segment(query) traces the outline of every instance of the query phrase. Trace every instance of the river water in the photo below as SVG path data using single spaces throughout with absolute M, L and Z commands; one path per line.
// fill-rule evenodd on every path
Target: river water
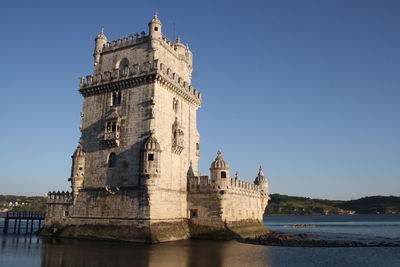
M 245 244 L 234 241 L 214 241 L 190 240 L 150 245 L 114 242 L 64 239 L 60 240 L 44 239 L 35 235 L 11 234 L 0 234 L 0 266 L 52 266 L 90 266 L 213 266 L 290 266 L 303 267 L 322 266 L 326 267 L 335 266 L 374 266 L 400 267 L 400 247 L 279 247 Z M 400 215 L 353 215 L 346 216 L 266 216 L 264 220 L 266 225 L 272 230 L 276 230 L 293 233 L 309 232 L 317 238 L 328 238 L 332 240 L 360 240 L 374 242 L 383 241 L 400 242 Z M 292 224 L 310 224 L 314 226 L 305 228 L 297 228 L 287 227 Z

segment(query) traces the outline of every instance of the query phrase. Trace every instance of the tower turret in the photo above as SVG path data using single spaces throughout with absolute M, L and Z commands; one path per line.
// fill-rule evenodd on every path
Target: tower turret
M 107 44 L 108 40 L 104 33 L 104 29 L 102 28 L 100 33 L 99 34 L 95 39 L 95 48 L 93 56 L 94 56 L 94 61 L 95 73 L 96 71 L 96 67 L 100 61 L 101 52 L 102 52 L 104 46 Z
M 152 132 L 150 136 L 145 142 L 143 147 L 142 158 L 143 165 L 142 166 L 142 173 L 145 175 L 159 175 L 160 173 L 160 155 L 161 151 L 160 146 L 157 140 L 154 136 Z
M 160 20 L 158 18 L 157 13 L 155 13 L 153 18 L 149 23 L 149 37 L 153 39 L 161 39 L 162 35 L 162 24 Z
M 70 178 L 73 195 L 74 199 L 75 199 L 78 194 L 80 189 L 83 188 L 84 177 L 85 171 L 85 153 L 82 145 L 80 141 L 79 144 L 74 153 L 71 157 L 72 157 L 71 178 Z
M 212 183 L 221 184 L 224 179 L 229 178 L 229 166 L 223 159 L 221 151 L 219 151 L 218 150 L 216 159 L 212 162 L 210 169 L 210 171 L 211 179 Z
M 268 181 L 264 174 L 261 166 L 260 165 L 259 170 L 257 177 L 255 179 L 254 184 L 255 184 L 261 187 L 261 191 L 262 189 L 264 193 L 268 193 Z

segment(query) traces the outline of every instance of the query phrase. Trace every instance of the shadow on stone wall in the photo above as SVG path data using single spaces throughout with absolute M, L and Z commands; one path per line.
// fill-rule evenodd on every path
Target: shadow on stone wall
M 144 143 L 147 137 L 150 136 L 150 131 L 146 131 L 138 135 L 138 139 L 141 141 L 127 147 L 125 147 L 128 139 L 128 135 L 133 135 L 125 128 L 124 121 L 121 125 L 120 138 L 120 145 L 118 146 L 108 144 L 104 139 L 105 120 L 100 120 L 82 129 L 82 143 L 84 151 L 92 160 L 95 159 L 99 166 L 88 165 L 88 161 L 86 164 L 84 187 L 96 188 L 94 187 L 104 187 L 107 185 L 114 187 L 128 187 L 141 185 L 139 177 L 141 165 L 141 152 Z M 116 154 L 117 161 L 115 167 L 109 169 L 108 162 L 109 155 L 113 152 Z M 142 105 L 148 105 L 148 101 L 140 104 Z M 148 119 L 144 119 L 144 123 L 147 123 Z M 103 168 L 104 171 L 98 170 L 98 168 Z M 92 153 L 95 153 L 96 158 L 94 158 Z M 92 175 L 97 172 L 99 175 Z M 120 150 L 124 147 L 123 151 Z

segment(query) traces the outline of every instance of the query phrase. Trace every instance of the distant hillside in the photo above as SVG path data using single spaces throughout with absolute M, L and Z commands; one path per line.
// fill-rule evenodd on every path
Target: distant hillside
M 346 214 L 350 212 L 338 208 L 334 206 L 342 202 L 340 201 L 334 201 L 318 199 L 314 199 L 302 197 L 298 197 L 285 195 L 275 194 L 270 194 L 271 199 L 268 204 L 266 211 L 266 215 L 295 215 L 334 214 Z
M 360 199 L 348 201 L 340 201 L 332 200 L 316 199 L 276 194 L 270 194 L 271 199 L 267 207 L 266 212 L 267 215 L 315 215 L 338 214 L 377 214 L 396 213 L 400 213 L 400 197 L 388 196 L 389 197 L 381 196 L 364 197 Z
M 390 196 L 373 196 L 369 197 L 366 197 L 355 200 L 348 201 L 337 204 L 336 206 L 343 209 L 349 210 L 353 210 L 360 214 L 383 214 L 400 213 L 400 197 Z
M 25 196 L 5 195 L 0 195 L 0 211 L 45 211 L 46 200 L 44 197 L 36 196 L 29 197 Z

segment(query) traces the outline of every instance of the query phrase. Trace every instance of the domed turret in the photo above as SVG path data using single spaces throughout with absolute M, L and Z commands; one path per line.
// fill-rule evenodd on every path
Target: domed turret
M 143 149 L 147 151 L 161 151 L 160 146 L 156 138 L 152 135 L 146 140 L 146 141 L 144 145 Z
M 219 152 L 218 150 L 216 159 L 212 162 L 210 169 L 211 176 L 211 180 L 212 182 L 220 184 L 223 178 L 224 179 L 229 178 L 229 166 L 225 161 L 222 156 L 222 154 L 220 150 Z
M 160 20 L 158 18 L 157 13 L 155 13 L 153 18 L 149 23 L 149 34 L 150 38 L 160 38 L 162 37 L 162 33 L 161 28 L 162 30 L 162 24 Z
M 142 155 L 142 163 L 143 161 L 142 169 L 142 173 L 146 175 L 158 175 L 160 172 L 159 166 L 160 160 L 160 156 L 161 150 L 160 145 L 152 132 L 150 136 L 145 142 L 143 146 Z
M 185 54 L 187 51 L 187 49 L 185 45 L 181 43 L 181 39 L 179 35 L 176 39 L 175 44 L 175 48 L 177 52 L 183 56 L 185 56 Z
M 71 186 L 74 198 L 79 194 L 79 190 L 84 187 L 83 186 L 85 170 L 85 153 L 82 145 L 80 140 L 77 148 L 74 152 L 72 156 L 71 178 L 69 179 L 71 182 Z
M 268 181 L 264 174 L 261 166 L 260 165 L 259 170 L 257 177 L 255 179 L 254 184 L 260 186 L 263 191 L 263 192 L 268 193 Z
M 100 33 L 99 33 L 95 39 L 95 48 L 93 56 L 94 56 L 94 62 L 95 70 L 96 72 L 96 67 L 100 61 L 100 59 L 101 53 L 105 44 L 107 44 L 108 40 L 104 33 L 104 29 L 102 28 Z
M 218 150 L 216 159 L 212 162 L 210 169 L 224 169 L 229 168 L 229 166 L 225 161 L 222 156 L 222 152 Z
M 81 156 L 85 156 L 85 154 L 83 150 L 83 148 L 80 142 L 78 146 L 79 147 L 77 147 L 72 156 L 72 158 L 80 157 Z

